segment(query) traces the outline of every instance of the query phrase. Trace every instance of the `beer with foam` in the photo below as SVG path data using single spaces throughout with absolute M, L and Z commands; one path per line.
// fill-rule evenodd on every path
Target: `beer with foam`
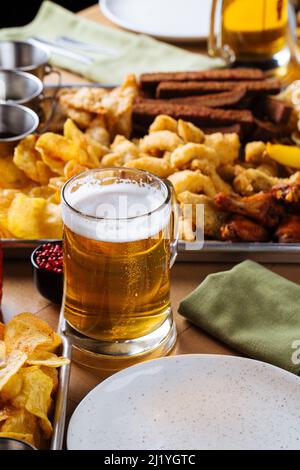
M 167 185 L 152 175 L 136 170 L 115 170 L 92 170 L 77 176 L 70 180 L 64 187 L 62 209 L 64 228 L 63 244 L 64 248 L 64 273 L 65 277 L 64 298 L 64 306 L 65 318 L 74 329 L 88 337 L 109 342 L 124 341 L 145 336 L 159 328 L 170 314 L 170 220 L 171 216 L 170 191 Z

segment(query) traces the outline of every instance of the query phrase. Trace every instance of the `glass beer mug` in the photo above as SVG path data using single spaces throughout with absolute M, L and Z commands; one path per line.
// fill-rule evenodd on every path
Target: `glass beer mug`
M 176 330 L 170 305 L 170 268 L 175 260 L 177 240 L 173 235 L 174 216 L 172 210 L 172 190 L 168 183 L 149 173 L 140 170 L 119 168 L 90 170 L 75 176 L 66 183 L 62 192 L 62 213 L 64 225 L 63 245 L 64 249 L 64 316 L 69 326 L 77 336 L 77 346 L 83 337 L 84 347 L 96 354 L 109 357 L 124 357 L 142 355 L 159 348 L 159 355 L 167 353 L 174 344 L 176 337 Z
M 221 22 L 220 35 L 216 39 L 215 28 L 215 20 L 218 4 L 218 0 L 213 0 L 212 3 L 209 44 L 208 45 L 209 55 L 222 57 L 228 63 L 238 62 L 254 65 L 258 62 L 267 68 L 284 65 L 290 60 L 290 53 L 287 43 L 288 15 L 288 0 L 221 0 Z

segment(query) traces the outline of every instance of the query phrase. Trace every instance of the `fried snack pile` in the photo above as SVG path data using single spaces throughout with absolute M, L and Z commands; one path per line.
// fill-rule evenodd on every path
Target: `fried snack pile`
M 300 166 L 299 149 L 294 147 L 268 143 L 259 140 L 248 143 L 242 148 L 238 133 L 207 132 L 190 122 L 161 114 L 154 119 L 142 138 L 131 138 L 131 128 L 133 104 L 137 91 L 137 84 L 134 76 L 129 76 L 122 86 L 110 91 L 99 88 L 87 88 L 63 90 L 60 95 L 60 107 L 67 118 L 63 125 L 63 133 L 47 132 L 40 137 L 33 135 L 27 137 L 16 147 L 14 155 L 0 159 L 0 234 L 2 238 L 36 239 L 43 238 L 60 238 L 62 229 L 60 206 L 60 192 L 63 185 L 69 178 L 87 169 L 121 166 L 146 170 L 162 178 L 168 178 L 173 184 L 178 201 L 183 209 L 186 204 L 192 205 L 192 224 L 183 216 L 180 222 L 180 238 L 187 241 L 194 241 L 197 227 L 196 206 L 201 203 L 204 207 L 204 234 L 206 239 L 232 241 L 259 242 L 263 241 L 300 242 L 300 218 L 299 213 L 300 173 L 296 171 Z M 253 205 L 259 213 L 276 213 L 275 221 L 270 225 L 267 218 L 256 216 L 252 210 Z
M 69 359 L 57 356 L 55 352 L 61 344 L 61 339 L 49 326 L 46 322 L 29 313 L 21 313 L 13 318 L 7 325 L 0 324 L 0 437 L 10 437 L 23 440 L 39 448 L 44 448 L 51 437 L 53 429 L 51 420 L 55 395 L 58 385 L 58 377 L 57 368 L 69 363 Z
M 59 239 L 62 235 L 62 225 L 60 205 L 60 191 L 65 181 L 75 174 L 86 169 L 99 167 L 102 157 L 110 152 L 109 146 L 114 137 L 118 132 L 128 136 L 131 131 L 131 115 L 133 103 L 137 88 L 137 84 L 134 76 L 128 76 L 123 85 L 110 91 L 106 89 L 96 88 L 83 88 L 79 90 L 64 90 L 60 98 L 60 105 L 64 112 L 64 116 L 71 116 L 74 120 L 64 118 L 64 135 L 53 133 L 46 133 L 41 136 L 31 135 L 22 140 L 15 149 L 14 155 L 9 155 L 0 159 L 0 238 L 36 239 Z M 79 127 L 84 128 L 85 132 L 80 131 Z
M 101 127 L 107 130 L 110 136 L 114 136 L 119 134 L 130 137 L 132 129 L 132 121 L 131 117 L 134 100 L 138 92 L 138 85 L 134 75 L 129 75 L 121 86 L 111 90 L 100 88 L 85 87 L 78 89 L 69 89 L 61 91 L 59 102 L 63 114 L 72 119 L 80 128 L 97 127 Z

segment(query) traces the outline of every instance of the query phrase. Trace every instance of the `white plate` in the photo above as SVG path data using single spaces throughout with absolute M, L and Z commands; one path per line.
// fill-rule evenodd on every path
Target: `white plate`
M 185 42 L 195 42 L 206 39 L 209 35 L 210 13 L 212 0 L 99 0 L 103 14 L 113 22 L 120 26 L 129 30 L 154 36 L 163 40 Z
M 300 427 L 300 378 L 281 369 L 262 362 L 237 357 L 202 355 L 184 355 L 168 357 L 142 363 L 119 372 L 104 381 L 88 394 L 75 410 L 70 422 L 67 437 L 67 448 L 73 450 L 102 449 L 106 450 L 141 449 L 300 449 L 299 431 Z

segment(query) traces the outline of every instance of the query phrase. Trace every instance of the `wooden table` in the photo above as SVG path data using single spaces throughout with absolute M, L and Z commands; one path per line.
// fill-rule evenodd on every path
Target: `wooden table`
M 171 299 L 178 330 L 178 339 L 172 354 L 202 353 L 207 354 L 238 354 L 220 342 L 209 336 L 198 328 L 194 327 L 178 314 L 177 310 L 180 300 L 188 294 L 210 273 L 231 269 L 232 265 L 216 263 L 212 264 L 204 263 L 176 263 L 172 270 Z M 35 314 L 48 322 L 55 330 L 58 320 L 59 308 L 49 302 L 39 295 L 33 284 L 30 260 L 23 261 L 19 260 L 14 261 L 10 260 L 5 262 L 4 271 L 4 296 L 2 305 L 4 321 L 8 321 L 14 314 L 27 311 Z M 101 375 L 72 363 L 68 405 L 68 417 L 72 413 L 77 404 L 95 385 L 101 381 Z M 300 274 L 298 265 L 272 264 L 267 267 L 293 281 L 300 283 Z M 113 25 L 99 12 L 98 5 L 82 11 L 79 15 L 108 25 Z M 86 80 L 67 72 L 63 72 L 63 82 L 77 82 Z M 189 47 L 195 52 L 203 50 L 204 45 Z

